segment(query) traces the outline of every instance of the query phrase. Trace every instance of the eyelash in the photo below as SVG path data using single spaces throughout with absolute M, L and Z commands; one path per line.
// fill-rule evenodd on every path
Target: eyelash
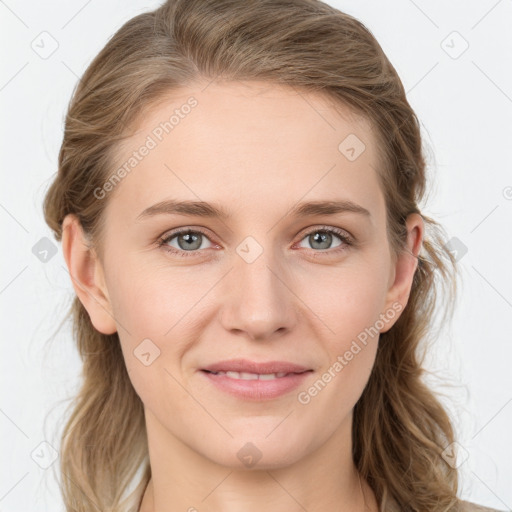
M 310 249 L 315 253 L 314 257 L 322 256 L 326 254 L 330 255 L 337 254 L 346 250 L 351 246 L 355 245 L 355 241 L 345 233 L 346 232 L 338 228 L 324 226 L 314 229 L 308 232 L 301 238 L 299 242 L 311 234 L 319 232 L 333 234 L 340 238 L 342 244 L 334 249 L 318 250 Z M 159 239 L 158 246 L 168 252 L 181 257 L 192 257 L 202 251 L 198 249 L 191 251 L 178 250 L 166 245 L 170 241 L 181 234 L 201 234 L 209 239 L 207 233 L 200 229 L 182 229 L 165 235 Z

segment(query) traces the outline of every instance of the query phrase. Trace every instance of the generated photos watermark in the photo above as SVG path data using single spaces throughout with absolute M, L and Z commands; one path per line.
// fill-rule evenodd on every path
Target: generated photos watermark
M 395 318 L 396 316 L 403 308 L 401 302 L 396 302 L 384 313 L 380 313 L 379 318 L 371 327 L 367 327 L 357 335 L 357 339 L 353 340 L 349 349 L 345 351 L 342 355 L 338 355 L 335 362 L 306 390 L 299 392 L 297 396 L 299 403 L 306 405 L 326 387 L 354 358 L 367 345 L 368 341 L 378 335 L 385 325 Z
M 109 177 L 102 187 L 97 187 L 93 193 L 96 199 L 100 200 L 105 198 L 108 192 L 110 192 L 154 149 L 155 149 L 162 140 L 191 113 L 192 109 L 198 105 L 197 99 L 192 96 L 178 108 L 174 109 L 174 113 L 166 120 L 157 125 L 146 138 L 144 142 L 137 150 L 133 151 L 130 157 L 114 172 Z

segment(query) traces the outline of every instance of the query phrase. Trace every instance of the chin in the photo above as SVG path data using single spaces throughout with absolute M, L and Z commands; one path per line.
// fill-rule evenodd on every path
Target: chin
M 281 436 L 277 436 L 273 439 L 275 432 L 268 437 L 268 430 L 263 434 L 258 434 L 247 431 L 243 436 L 234 436 L 224 447 L 217 443 L 217 447 L 222 451 L 210 455 L 209 459 L 218 464 L 234 469 L 261 470 L 277 469 L 289 466 L 296 462 L 303 456 L 302 452 L 299 448 L 308 443 L 296 442 L 288 432 L 283 431 Z M 276 424 L 274 421 L 274 429 Z

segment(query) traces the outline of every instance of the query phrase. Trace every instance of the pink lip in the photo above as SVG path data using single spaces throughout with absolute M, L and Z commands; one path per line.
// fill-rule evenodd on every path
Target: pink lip
M 260 401 L 273 399 L 291 391 L 299 386 L 307 377 L 311 371 L 307 371 L 300 373 L 291 373 L 283 377 L 276 378 L 272 380 L 246 380 L 230 378 L 225 375 L 218 375 L 204 370 L 200 372 L 220 390 L 239 398 L 247 400 Z M 270 374 L 275 372 L 266 372 Z
M 257 362 L 244 359 L 234 359 L 232 360 L 225 360 L 208 366 L 202 369 L 212 372 L 217 372 L 221 371 L 225 372 L 230 371 L 261 374 L 280 373 L 302 373 L 311 369 L 297 364 L 281 361 Z
M 222 361 L 208 366 L 201 370 L 202 374 L 219 389 L 227 393 L 242 399 L 259 401 L 273 399 L 291 391 L 301 384 L 313 370 L 298 364 L 281 361 L 257 362 L 241 359 Z M 216 374 L 210 372 L 227 372 L 229 371 L 259 374 L 282 373 L 287 373 L 287 375 L 270 380 L 262 380 L 256 379 L 252 380 L 238 379 Z

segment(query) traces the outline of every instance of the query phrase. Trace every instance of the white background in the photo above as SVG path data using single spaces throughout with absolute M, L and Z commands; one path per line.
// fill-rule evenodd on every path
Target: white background
M 423 212 L 441 221 L 450 237 L 457 237 L 468 249 L 460 261 L 464 283 L 454 320 L 433 347 L 428 367 L 453 386 L 440 388 L 451 415 L 457 419 L 458 440 L 469 456 L 461 465 L 460 497 L 506 511 L 512 508 L 512 442 L 510 436 L 512 420 L 512 278 L 511 265 L 512 203 L 512 29 L 512 0 L 453 1 L 399 0 L 387 1 L 332 1 L 328 3 L 358 18 L 372 31 L 402 78 L 410 103 L 421 120 L 433 186 Z M 8 0 L 0 2 L 2 44 L 1 49 L 0 104 L 2 108 L 0 218 L 4 242 L 1 249 L 0 302 L 2 345 L 0 415 L 1 449 L 0 512 L 63 510 L 55 477 L 58 461 L 45 471 L 30 457 L 34 450 L 45 460 L 52 454 L 47 442 L 57 448 L 66 399 L 76 393 L 81 369 L 68 324 L 55 334 L 74 293 L 60 252 L 43 264 L 31 250 L 42 237 L 54 239 L 42 216 L 41 201 L 56 169 L 66 107 L 79 76 L 110 37 L 127 20 L 141 12 L 153 9 L 159 2 L 86 1 L 36 2 Z M 44 60 L 32 48 L 44 30 L 59 44 L 55 52 Z M 466 40 L 470 47 L 458 56 Z

